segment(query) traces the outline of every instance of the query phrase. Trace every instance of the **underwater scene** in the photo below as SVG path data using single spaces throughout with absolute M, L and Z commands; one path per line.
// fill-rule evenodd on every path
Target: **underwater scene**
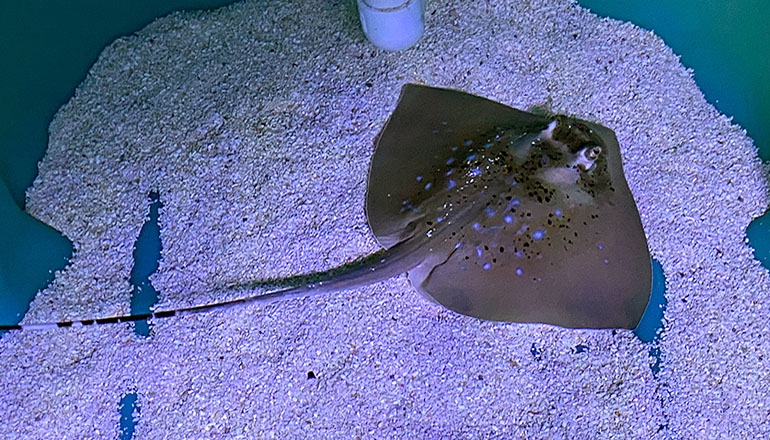
M 175 1 L 112 5 L 86 0 L 76 7 L 35 2 L 10 6 L 0 26 L 10 64 L 0 78 L 7 85 L 0 128 L 0 438 L 392 439 L 597 439 L 770 438 L 770 305 L 768 192 L 770 60 L 755 55 L 770 43 L 770 7 L 757 1 L 744 3 L 538 0 L 519 1 L 395 0 Z

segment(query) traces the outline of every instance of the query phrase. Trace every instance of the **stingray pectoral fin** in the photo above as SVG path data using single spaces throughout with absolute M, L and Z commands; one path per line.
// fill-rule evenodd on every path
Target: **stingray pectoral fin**
M 560 267 L 542 267 L 538 264 L 500 264 L 484 269 L 483 263 L 470 266 L 462 253 L 458 253 L 436 267 L 421 281 L 410 277 L 418 289 L 431 297 L 437 302 L 458 313 L 487 320 L 517 322 L 546 323 L 571 328 L 633 328 L 637 325 L 649 294 L 649 261 L 635 262 L 618 260 L 610 264 L 595 260 L 585 254 L 581 263 L 573 261 Z
M 389 247 L 399 240 L 401 232 L 416 216 L 432 212 L 445 201 L 440 193 L 458 179 L 456 166 L 466 157 L 499 132 L 504 131 L 511 136 L 539 131 L 549 123 L 548 118 L 518 110 L 491 100 L 456 90 L 413 84 L 404 84 L 397 106 L 375 140 L 376 147 L 369 171 L 366 204 L 367 216 L 371 230 L 383 247 Z
M 590 230 L 575 235 L 572 229 L 554 227 L 541 237 L 533 231 L 528 234 L 515 224 L 513 228 L 481 228 L 463 237 L 464 243 L 447 258 L 428 270 L 422 268 L 422 273 L 410 272 L 410 280 L 417 289 L 453 311 L 485 320 L 545 323 L 571 328 L 634 328 L 638 323 L 649 298 L 651 277 L 650 260 L 641 226 L 636 231 L 621 209 L 604 212 Z M 577 215 L 569 220 L 582 225 L 583 220 Z M 498 243 L 494 249 L 488 243 Z
M 433 250 L 422 257 L 418 264 L 408 270 L 407 275 L 412 286 L 425 298 L 437 304 L 442 304 L 426 289 L 425 282 L 436 268 L 441 266 L 446 263 L 457 250 L 457 248 L 453 249 L 444 248 L 443 250 Z

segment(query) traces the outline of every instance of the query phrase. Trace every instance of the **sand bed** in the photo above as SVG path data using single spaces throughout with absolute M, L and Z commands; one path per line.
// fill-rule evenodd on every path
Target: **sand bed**
M 223 298 L 222 284 L 325 269 L 378 249 L 363 212 L 366 174 L 373 147 L 372 140 L 395 105 L 401 84 L 409 81 L 458 88 L 521 108 L 540 104 L 612 127 L 620 140 L 628 182 L 638 205 L 653 256 L 662 263 L 668 284 L 661 373 L 653 378 L 647 349 L 630 331 L 572 331 L 548 326 L 491 323 L 456 315 L 419 297 L 404 276 L 354 291 L 156 322 L 152 338 L 138 338 L 127 325 L 5 334 L 1 342 L 0 433 L 3 438 L 114 438 L 119 424 L 118 403 L 123 394 L 136 391 L 142 412 L 134 438 L 480 438 L 759 438 L 770 434 L 770 343 L 770 280 L 744 241 L 746 225 L 768 205 L 765 172 L 747 135 L 705 101 L 688 72 L 657 36 L 628 24 L 600 19 L 568 1 L 431 1 L 426 12 L 428 32 L 416 48 L 395 54 L 378 51 L 364 40 L 349 4 L 308 0 L 242 3 L 211 12 L 174 14 L 108 46 L 72 99 L 53 120 L 48 152 L 28 196 L 30 213 L 64 232 L 76 245 L 73 261 L 33 303 L 26 323 L 128 312 L 133 246 L 147 212 L 149 191 L 160 192 L 162 259 L 153 280 L 162 308 Z

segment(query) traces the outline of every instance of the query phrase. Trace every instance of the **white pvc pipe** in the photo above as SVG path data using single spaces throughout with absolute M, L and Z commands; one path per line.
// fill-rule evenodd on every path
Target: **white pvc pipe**
M 425 0 L 357 0 L 362 29 L 371 43 L 380 48 L 388 50 L 402 50 L 414 45 L 422 35 L 424 28 L 424 12 Z

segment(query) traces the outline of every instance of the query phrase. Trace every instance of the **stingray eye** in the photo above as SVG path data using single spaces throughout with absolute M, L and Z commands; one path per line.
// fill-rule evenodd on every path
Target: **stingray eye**
M 590 160 L 594 160 L 600 155 L 602 151 L 601 147 L 598 146 L 594 146 L 594 147 L 587 150 L 586 153 L 586 158 Z
M 571 166 L 576 167 L 584 171 L 591 171 L 595 165 L 595 161 L 601 153 L 602 151 L 601 147 L 597 146 L 587 146 L 578 151 L 574 158 L 570 163 Z

